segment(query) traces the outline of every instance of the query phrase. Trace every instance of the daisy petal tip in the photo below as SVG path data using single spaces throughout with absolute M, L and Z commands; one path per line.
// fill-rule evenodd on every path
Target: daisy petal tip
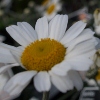
M 10 27 L 9 25 L 7 28 L 6 26 L 6 31 L 8 31 Z
M 21 22 L 17 22 L 17 25 L 21 24 Z
M 77 24 L 86 25 L 86 23 L 80 20 L 76 22 Z
M 66 93 L 67 91 L 68 90 L 64 91 L 60 91 L 63 93 Z
M 47 17 L 45 16 L 41 17 L 40 20 L 42 20 L 47 21 Z
M 66 14 L 62 15 L 67 18 L 68 18 L 68 15 Z

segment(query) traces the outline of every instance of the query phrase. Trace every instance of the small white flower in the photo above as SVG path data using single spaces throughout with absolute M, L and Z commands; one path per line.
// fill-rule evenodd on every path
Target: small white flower
M 94 25 L 95 31 L 97 35 L 100 35 L 100 8 L 99 8 L 95 10 L 94 13 Z
M 60 0 L 44 0 L 44 1 L 41 6 L 37 6 L 35 7 L 38 12 L 43 16 L 46 16 L 48 20 L 50 20 L 56 15 L 58 11 L 61 11 L 62 7 L 62 2 L 61 4 Z
M 96 26 L 100 25 L 100 8 L 97 8 L 94 12 L 94 25 Z
M 88 70 L 92 63 L 92 61 L 90 58 L 95 52 L 95 46 L 97 43 L 94 37 L 93 38 L 94 33 L 89 29 L 84 29 L 86 25 L 84 22 L 80 21 L 77 22 L 73 25 L 66 31 L 68 20 L 68 16 L 66 15 L 56 15 L 49 23 L 46 17 L 39 18 L 36 23 L 34 31 L 33 27 L 26 22 L 18 22 L 17 25 L 12 25 L 6 28 L 7 31 L 13 39 L 17 41 L 21 46 L 17 47 L 12 46 L 2 43 L 0 45 L 3 48 L 0 48 L 0 62 L 7 63 L 13 63 L 10 65 L 5 66 L 1 68 L 0 69 L 0 73 L 4 72 L 8 69 L 14 66 L 14 65 L 17 66 L 22 65 L 20 66 L 27 70 L 18 74 L 17 74 L 12 78 L 10 80 L 5 86 L 3 90 L 10 94 L 11 95 L 19 95 L 25 87 L 29 84 L 30 80 L 34 77 L 34 84 L 35 88 L 40 92 L 47 91 L 49 91 L 52 83 L 59 91 L 64 92 L 68 90 L 73 89 L 74 85 L 79 91 L 82 87 L 82 81 L 77 72 L 78 71 L 84 71 Z
M 48 19 L 49 20 L 50 20 L 56 15 L 58 11 L 61 11 L 62 5 L 60 1 L 61 0 L 51 0 L 49 4 L 47 6 L 44 12 L 43 11 L 43 15 L 47 17 Z

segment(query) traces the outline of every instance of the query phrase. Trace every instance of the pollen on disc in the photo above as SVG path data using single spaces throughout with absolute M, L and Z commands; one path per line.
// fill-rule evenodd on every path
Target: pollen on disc
M 26 68 L 28 70 L 44 71 L 48 71 L 49 70 L 55 65 L 61 62 L 61 60 L 62 62 L 65 56 L 66 48 L 59 42 L 53 39 L 48 38 L 44 38 L 46 39 L 37 40 L 34 42 L 28 45 L 23 52 L 21 56 L 21 62 Z

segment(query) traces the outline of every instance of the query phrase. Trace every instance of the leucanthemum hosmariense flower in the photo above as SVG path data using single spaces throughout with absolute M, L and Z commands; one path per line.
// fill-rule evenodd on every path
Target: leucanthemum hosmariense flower
M 100 8 L 97 8 L 94 12 L 93 17 L 94 15 L 94 28 L 97 35 L 100 36 Z
M 57 14 L 57 12 L 61 11 L 62 6 L 62 2 L 59 1 L 61 0 L 43 0 L 43 3 L 42 4 L 38 6 L 36 4 L 36 7 L 35 7 L 38 12 L 43 16 L 46 16 L 49 21 Z
M 47 17 L 48 20 L 50 20 L 56 15 L 58 11 L 61 11 L 62 7 L 62 2 L 59 1 L 61 0 L 50 0 L 50 1 L 47 6 L 45 12 L 44 10 L 43 15 Z
M 86 71 L 92 63 L 91 59 L 90 58 L 95 52 L 95 46 L 97 43 L 94 37 L 93 38 L 94 33 L 92 30 L 88 29 L 84 29 L 86 25 L 86 23 L 79 21 L 74 24 L 66 31 L 68 20 L 68 16 L 66 15 L 56 15 L 49 23 L 46 17 L 39 18 L 36 23 L 34 31 L 33 27 L 26 22 L 18 22 L 17 25 L 12 25 L 6 28 L 7 31 L 11 37 L 21 45 L 22 46 L 16 47 L 12 46 L 2 43 L 0 43 L 0 62 L 7 63 L 11 63 L 8 65 L 4 66 L 0 69 L 0 73 L 4 72 L 8 69 L 12 67 L 21 65 L 22 69 L 23 68 L 27 70 L 25 72 L 21 72 L 15 75 L 9 80 L 5 86 L 2 91 L 2 93 L 5 92 L 12 96 L 19 95 L 25 87 L 29 84 L 30 80 L 34 77 L 34 85 L 37 91 L 41 92 L 44 91 L 49 91 L 52 83 L 59 91 L 64 92 L 68 90 L 73 89 L 74 85 L 79 91 L 82 87 L 82 81 L 80 77 L 77 72 L 78 71 Z

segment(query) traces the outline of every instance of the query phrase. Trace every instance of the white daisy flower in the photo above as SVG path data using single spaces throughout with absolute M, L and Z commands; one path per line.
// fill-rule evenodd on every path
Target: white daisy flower
M 96 34 L 100 36 L 100 8 L 97 8 L 94 12 L 94 26 Z
M 47 91 L 49 91 L 51 87 L 51 82 L 59 91 L 64 92 L 68 90 L 73 89 L 73 85 L 74 86 L 79 90 L 81 86 L 82 88 L 82 82 L 78 74 L 76 71 L 84 71 L 88 70 L 92 63 L 90 57 L 94 54 L 96 50 L 95 49 L 96 41 L 94 37 L 93 38 L 94 33 L 89 29 L 84 29 L 86 25 L 86 23 L 79 21 L 77 22 L 73 25 L 66 31 L 68 20 L 68 16 L 66 15 L 56 15 L 49 23 L 46 17 L 39 18 L 36 23 L 35 27 L 35 31 L 27 22 L 18 22 L 17 25 L 12 25 L 6 28 L 7 31 L 13 39 L 17 41 L 21 46 L 17 47 L 11 46 L 0 42 L 0 46 L 2 46 L 2 48 L 0 48 L 0 62 L 6 63 L 10 63 L 12 64 L 0 68 L 0 73 L 4 72 L 8 69 L 14 66 L 14 65 L 17 66 L 22 65 L 20 66 L 27 70 L 18 74 L 11 78 L 10 80 L 5 86 L 3 90 L 7 92 L 10 95 L 14 95 L 22 92 L 22 91 L 28 84 L 33 77 L 34 75 L 34 85 L 36 89 L 40 92 Z M 69 71 L 73 71 L 75 70 L 74 74 L 70 74 L 72 73 Z M 81 81 L 75 81 L 79 79 Z M 73 78 L 76 76 L 78 78 Z M 80 87 L 78 83 L 78 82 L 80 83 Z
M 60 0 L 44 0 L 41 5 L 35 5 L 36 12 L 37 10 L 42 16 L 46 16 L 48 20 L 50 20 L 56 15 L 58 11 L 61 11 L 62 7 L 62 2 L 61 4 Z
M 60 1 L 61 0 L 51 0 L 47 6 L 44 12 L 43 11 L 43 15 L 47 17 L 48 19 L 49 20 L 50 20 L 56 15 L 58 11 L 61 11 L 62 5 Z
M 94 25 L 96 26 L 100 25 L 100 8 L 97 8 L 94 12 L 94 16 L 93 14 L 94 18 Z

